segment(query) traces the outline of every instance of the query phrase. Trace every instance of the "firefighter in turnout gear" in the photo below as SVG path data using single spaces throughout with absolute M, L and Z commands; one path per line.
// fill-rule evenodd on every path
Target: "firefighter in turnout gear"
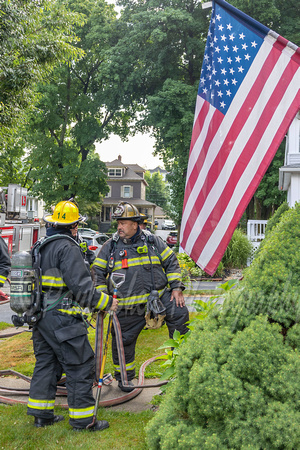
M 3 287 L 9 273 L 11 265 L 11 262 L 8 250 L 8 248 L 4 240 L 0 237 L 0 296 L 4 299 L 8 298 L 6 294 L 1 290 L 1 287 Z
M 188 331 L 186 324 L 189 318 L 183 295 L 184 286 L 181 280 L 180 266 L 174 253 L 162 240 L 146 230 L 141 230 L 139 226 L 140 214 L 135 206 L 127 202 L 121 202 L 117 207 L 112 218 L 118 220 L 118 231 L 102 247 L 92 267 L 93 276 L 98 290 L 111 295 L 113 291 L 113 286 L 108 275 L 116 272 L 125 274 L 125 281 L 118 290 L 119 305 L 117 315 L 121 328 L 125 355 L 126 369 L 129 386 L 123 386 L 121 380 L 120 366 L 117 349 L 115 333 L 112 329 L 112 347 L 115 376 L 121 389 L 126 392 L 130 392 L 135 388 L 131 380 L 135 377 L 135 348 L 138 335 L 146 325 L 145 314 L 147 304 L 147 316 L 154 312 L 156 318 L 165 320 L 169 330 L 169 336 L 173 338 L 173 334 L 176 329 L 183 335 Z
M 92 422 L 94 406 L 95 402 L 92 391 L 94 376 L 94 353 L 89 343 L 87 335 L 87 327 L 83 318 L 82 309 L 87 307 L 92 311 L 103 311 L 116 310 L 118 301 L 114 300 L 108 295 L 95 289 L 90 273 L 84 261 L 80 247 L 72 237 L 71 230 L 82 218 L 76 205 L 69 201 L 63 201 L 57 204 L 52 215 L 45 215 L 44 220 L 53 226 L 48 228 L 46 237 L 47 243 L 43 243 L 40 250 L 42 277 L 43 301 L 43 309 L 42 316 L 33 328 L 32 336 L 36 363 L 30 387 L 27 414 L 35 417 L 35 427 L 42 427 L 62 420 L 63 416 L 54 415 L 54 408 L 57 382 L 61 379 L 62 372 L 66 374 L 66 384 L 68 397 L 69 415 L 69 422 L 74 430 L 82 430 Z M 109 426 L 108 421 L 96 421 L 91 431 L 101 430 Z
M 86 264 L 90 266 L 94 261 L 95 259 L 95 255 L 93 251 L 89 249 L 88 245 L 80 235 L 78 232 L 78 224 L 76 224 L 76 226 L 70 230 L 75 241 L 77 242 L 81 249 L 82 253 L 82 255 L 86 263 Z

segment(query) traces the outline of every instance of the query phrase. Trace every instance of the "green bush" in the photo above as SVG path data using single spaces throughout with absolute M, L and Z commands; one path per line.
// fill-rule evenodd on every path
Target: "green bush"
M 258 248 L 255 252 L 253 256 L 252 261 L 261 252 L 265 244 L 266 240 L 274 228 L 280 221 L 284 213 L 289 210 L 289 207 L 287 202 L 285 202 L 281 204 L 281 205 L 275 212 L 272 217 L 268 220 L 265 231 L 265 238 L 260 244 Z
M 263 249 L 247 271 L 243 281 L 226 295 L 222 311 L 215 310 L 203 321 L 197 321 L 188 340 L 181 346 L 176 363 L 176 379 L 168 388 L 159 410 L 147 426 L 147 440 L 150 449 L 258 449 L 300 449 L 300 357 L 300 302 L 299 298 L 300 278 L 300 205 L 284 213 L 280 222 L 267 237 Z
M 271 218 L 269 219 L 266 227 L 265 234 L 269 233 L 273 228 L 273 227 L 277 225 L 281 219 L 281 217 L 288 209 L 289 211 L 289 207 L 287 202 L 283 202 L 280 206 L 275 212 Z
M 252 245 L 245 234 L 239 229 L 236 229 L 234 232 L 222 259 L 222 262 L 225 268 L 241 268 L 246 266 L 248 258 L 250 257 L 252 249 Z

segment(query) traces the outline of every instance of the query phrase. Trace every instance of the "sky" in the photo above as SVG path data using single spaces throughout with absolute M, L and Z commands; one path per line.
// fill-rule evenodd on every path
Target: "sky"
M 153 169 L 159 166 L 164 169 L 163 163 L 157 156 L 153 156 L 154 146 L 154 138 L 153 138 L 146 134 L 137 133 L 134 137 L 129 138 L 128 142 L 122 142 L 118 136 L 114 135 L 108 140 L 96 145 L 96 150 L 103 162 L 110 162 L 117 158 L 121 155 L 123 164 L 137 164 L 146 169 Z
M 114 135 L 108 140 L 96 145 L 96 150 L 103 162 L 108 162 L 118 158 L 121 154 L 123 164 L 137 164 L 146 169 L 153 169 L 159 166 L 164 169 L 163 162 L 157 157 L 153 157 L 154 143 L 154 139 L 148 135 L 139 133 L 132 137 L 129 138 L 128 142 L 122 142 L 118 136 Z M 115 0 L 107 0 L 107 2 L 115 4 Z M 115 9 L 119 12 L 120 8 L 115 5 Z

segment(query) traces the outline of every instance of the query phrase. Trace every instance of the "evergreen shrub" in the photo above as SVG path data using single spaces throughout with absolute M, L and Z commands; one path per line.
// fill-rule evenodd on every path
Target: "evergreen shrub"
M 265 234 L 269 233 L 272 229 L 272 228 L 278 224 L 280 220 L 282 215 L 289 209 L 288 203 L 286 201 L 281 204 L 269 220 L 266 226 Z
M 164 401 L 147 427 L 147 440 L 150 449 L 285 449 L 293 450 L 300 447 L 300 356 L 300 303 L 299 299 L 300 269 L 300 205 L 285 212 L 280 222 L 269 235 L 261 252 L 246 272 L 244 279 L 237 288 L 229 291 L 221 311 L 213 310 L 206 320 L 197 322 L 189 337 L 180 348 L 176 363 L 176 379 L 167 389 Z

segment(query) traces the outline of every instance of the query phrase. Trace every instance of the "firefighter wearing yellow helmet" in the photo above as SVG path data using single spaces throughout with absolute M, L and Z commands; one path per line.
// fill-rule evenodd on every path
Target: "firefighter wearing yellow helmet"
M 126 392 L 134 390 L 133 380 L 135 376 L 135 347 L 138 336 L 147 323 L 148 328 L 159 326 L 164 318 L 168 327 L 170 338 L 176 329 L 183 335 L 188 331 L 186 324 L 190 316 L 185 305 L 183 294 L 184 286 L 181 280 L 181 273 L 179 264 L 175 254 L 162 240 L 146 230 L 141 230 L 139 224 L 141 216 L 135 205 L 127 202 L 120 202 L 114 212 L 113 217 L 118 223 L 118 231 L 102 247 L 92 267 L 93 276 L 99 289 L 111 295 L 113 291 L 113 287 L 110 281 L 110 275 L 115 272 L 125 274 L 125 280 L 118 290 L 119 301 L 118 312 L 118 319 L 121 327 L 125 356 L 126 369 L 129 386 L 123 386 L 121 380 L 121 367 L 118 356 L 116 337 L 113 329 L 112 349 L 115 374 L 120 389 Z M 145 319 L 146 307 L 148 317 Z
M 46 237 L 40 249 L 43 297 L 43 315 L 34 326 L 32 334 L 36 363 L 30 387 L 27 414 L 35 417 L 34 426 L 43 427 L 63 420 L 63 416 L 53 414 L 56 392 L 56 384 L 62 374 L 66 373 L 66 385 L 68 394 L 69 422 L 74 430 L 82 430 L 92 423 L 95 402 L 92 391 L 94 376 L 94 354 L 87 337 L 87 328 L 82 313 L 82 309 L 87 307 L 92 311 L 115 311 L 118 305 L 118 301 L 95 288 L 90 273 L 83 260 L 80 248 L 72 236 L 71 229 L 84 219 L 79 213 L 77 205 L 71 201 L 62 201 L 57 204 L 52 214 L 45 215 L 44 220 L 52 226 L 47 229 Z M 95 422 L 89 431 L 103 430 L 109 426 L 108 422 L 104 420 Z
M 52 224 L 56 226 L 59 225 L 66 226 L 75 224 L 79 222 L 84 222 L 86 218 L 80 215 L 77 205 L 73 202 L 69 201 L 60 201 L 55 207 L 52 215 L 48 214 L 44 215 L 44 221 L 48 223 Z

